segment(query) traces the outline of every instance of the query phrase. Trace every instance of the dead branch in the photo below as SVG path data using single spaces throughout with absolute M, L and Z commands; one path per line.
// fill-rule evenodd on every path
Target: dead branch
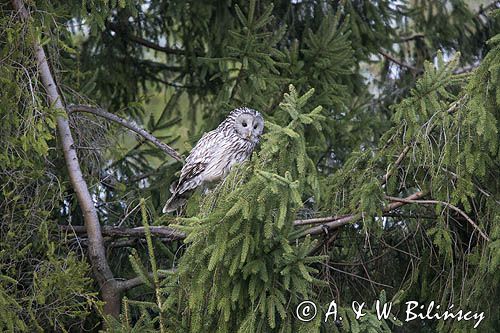
M 411 147 L 411 145 L 407 145 L 400 154 L 397 159 L 393 166 L 390 168 L 389 169 L 383 177 L 382 181 L 382 185 L 384 185 L 387 183 L 388 179 L 397 168 L 405 157 Z
M 339 219 L 343 217 L 347 217 L 349 215 L 340 215 L 338 216 L 322 217 L 318 218 L 304 219 L 296 220 L 293 222 L 294 226 L 298 226 L 312 224 L 316 224 L 326 222 L 330 222 L 330 221 Z
M 401 37 L 399 41 L 400 42 L 408 42 L 413 40 L 422 39 L 420 38 L 425 38 L 425 34 L 421 33 L 416 33 L 414 34 L 409 36 Z
M 90 113 L 103 118 L 110 120 L 119 124 L 133 131 L 152 143 L 162 150 L 167 154 L 173 158 L 178 161 L 182 161 L 182 159 L 178 153 L 174 149 L 168 145 L 162 142 L 153 135 L 130 122 L 114 114 L 108 112 L 100 108 L 97 108 L 85 105 L 70 105 L 66 107 L 69 114 L 79 112 Z
M 301 226 L 311 224 L 317 224 L 321 223 L 321 225 L 312 227 L 303 231 L 300 236 L 304 236 L 308 234 L 315 235 L 323 233 L 325 229 L 329 230 L 333 230 L 347 224 L 355 221 L 362 217 L 361 213 L 356 214 L 344 215 L 318 218 L 297 220 L 293 222 L 294 226 Z M 102 227 L 102 234 L 111 237 L 145 237 L 145 231 L 143 227 L 130 228 L 116 227 L 108 227 Z M 162 237 L 163 239 L 172 241 L 177 240 L 181 240 L 186 237 L 185 233 L 176 230 L 167 226 L 150 226 L 150 231 L 153 236 Z M 85 234 L 86 230 L 83 226 L 73 226 L 59 225 L 60 230 L 77 234 Z M 383 209 L 384 214 L 390 212 L 406 204 L 405 202 L 392 202 Z M 417 192 L 405 198 L 406 200 L 412 200 L 420 198 L 424 196 L 424 192 Z
M 404 67 L 416 73 L 420 73 L 423 71 L 420 69 L 416 68 L 416 67 L 405 62 L 401 60 L 396 59 L 395 57 L 384 51 L 380 49 L 379 51 L 378 49 L 378 53 L 388 60 L 400 66 L 400 67 Z
M 173 48 L 166 46 L 162 46 L 138 36 L 131 33 L 125 29 L 121 28 L 118 24 L 107 22 L 106 25 L 109 29 L 117 33 L 131 41 L 148 48 L 168 54 L 175 55 L 181 55 L 186 56 L 187 54 L 186 50 L 183 49 Z M 199 56 L 202 54 L 193 53 L 197 56 Z
M 145 231 L 144 227 L 126 228 L 122 227 L 118 227 L 104 226 L 101 231 L 103 236 L 114 237 L 145 237 Z M 171 241 L 183 239 L 186 237 L 185 233 L 176 230 L 167 226 L 150 226 L 149 228 L 152 236 L 162 237 L 163 238 Z M 66 232 L 73 232 L 76 234 L 86 234 L 87 232 L 86 228 L 82 226 L 77 226 L 59 225 L 59 230 Z
M 123 281 L 119 281 L 118 284 L 118 288 L 119 288 L 121 292 L 123 292 L 138 286 L 142 285 L 144 282 L 141 277 L 136 277 L 131 279 Z M 175 268 L 173 268 L 166 271 L 159 271 L 159 276 L 163 277 L 169 274 L 173 274 L 178 270 Z M 152 280 L 153 276 L 153 273 L 149 273 L 148 275 Z
M 490 241 L 490 239 L 479 227 L 466 213 L 457 207 L 449 203 L 444 201 L 434 200 L 418 200 L 407 198 L 400 198 L 388 196 L 385 196 L 385 199 L 395 202 L 412 204 L 411 203 L 426 205 L 442 205 L 447 207 L 455 211 L 464 217 L 479 233 L 485 240 Z
M 358 220 L 363 217 L 364 213 L 360 213 L 356 214 L 353 214 L 337 218 L 333 216 L 329 218 L 325 218 L 325 223 L 318 226 L 312 227 L 303 231 L 300 235 L 300 237 L 308 235 L 315 235 L 323 233 L 327 230 L 329 231 L 334 230 L 338 228 L 347 224 L 352 223 Z M 383 210 L 383 212 L 389 212 L 406 204 L 405 202 L 393 202 L 386 206 Z M 404 199 L 412 200 L 420 198 L 424 196 L 424 192 L 419 191 L 409 196 Z

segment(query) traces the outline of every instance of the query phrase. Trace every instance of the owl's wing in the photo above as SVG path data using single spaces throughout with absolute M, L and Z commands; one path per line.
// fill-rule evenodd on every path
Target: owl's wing
M 175 193 L 181 193 L 197 187 L 201 181 L 192 181 L 204 171 L 212 158 L 212 152 L 218 141 L 217 137 L 218 133 L 214 130 L 203 135 L 201 139 L 199 140 L 186 159 L 186 163 L 182 168 L 180 177 L 176 186 Z

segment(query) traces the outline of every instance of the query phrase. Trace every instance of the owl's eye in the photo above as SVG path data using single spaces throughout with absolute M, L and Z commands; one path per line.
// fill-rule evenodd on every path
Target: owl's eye
M 243 127 L 247 127 L 247 123 L 245 122 L 243 122 L 242 125 Z
M 256 129 L 257 129 L 257 125 L 254 125 L 253 128 Z

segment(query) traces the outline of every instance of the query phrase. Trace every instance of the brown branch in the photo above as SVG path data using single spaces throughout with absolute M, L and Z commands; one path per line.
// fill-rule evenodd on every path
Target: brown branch
M 414 34 L 409 36 L 403 37 L 400 38 L 399 42 L 406 42 L 422 38 L 425 38 L 425 35 L 422 33 L 416 33 Z
M 378 53 L 388 60 L 394 63 L 395 63 L 401 67 L 404 67 L 416 73 L 420 73 L 423 71 L 420 69 L 418 69 L 414 66 L 397 59 L 393 56 L 389 54 L 381 49 L 380 50 L 379 48 Z
M 382 181 L 382 185 L 386 184 L 388 180 L 388 179 L 397 168 L 405 157 L 411 147 L 411 145 L 407 145 L 400 154 L 397 159 L 393 166 L 391 167 L 383 177 Z
M 118 288 L 119 288 L 121 292 L 123 292 L 138 286 L 142 285 L 144 282 L 141 277 L 136 277 L 131 279 L 123 281 L 119 281 L 118 284 Z M 158 272 L 161 277 L 165 276 L 169 273 L 174 273 L 178 270 L 175 268 L 173 268 L 166 271 L 160 272 Z M 148 274 L 152 279 L 153 277 L 153 273 L 148 273 Z
M 349 216 L 347 215 L 339 215 L 341 216 L 337 216 L 323 217 L 319 218 L 303 219 L 295 220 L 293 223 L 294 226 L 299 226 L 311 224 L 316 224 L 326 222 L 330 222 L 330 221 L 339 219 L 345 217 Z
M 118 24 L 107 22 L 106 25 L 109 29 L 113 31 L 140 45 L 159 51 L 169 54 L 180 55 L 186 55 L 186 51 L 182 49 L 177 49 L 166 46 L 161 46 L 155 43 L 138 36 L 132 34 L 124 29 L 120 28 Z
M 331 231 L 345 225 L 356 221 L 363 217 L 363 213 L 359 213 L 340 217 L 340 218 L 335 217 L 335 216 L 324 218 L 326 223 L 305 230 L 298 236 L 301 237 L 308 235 L 315 235 L 320 234 L 327 230 Z M 400 202 L 393 202 L 386 206 L 383 210 L 384 213 L 389 212 L 408 203 Z M 419 191 L 409 196 L 404 199 L 410 200 L 414 200 L 422 197 L 425 195 L 424 192 Z
M 112 237 L 145 237 L 145 232 L 144 227 L 126 228 L 122 227 L 118 227 L 104 226 L 102 229 L 102 235 Z M 161 237 L 167 239 L 171 241 L 183 239 L 186 237 L 185 233 L 176 230 L 167 226 L 150 226 L 149 228 L 152 236 L 156 236 Z M 82 226 L 74 226 L 60 225 L 59 227 L 61 231 L 69 232 L 73 232 L 76 234 L 83 234 L 87 233 L 86 229 Z
M 96 210 L 86 182 L 83 176 L 76 151 L 74 147 L 74 142 L 67 117 L 60 115 L 56 118 L 58 132 L 62 146 L 65 161 L 71 184 L 83 213 L 85 227 L 89 240 L 89 245 L 88 249 L 89 259 L 97 281 L 100 287 L 101 294 L 105 303 L 104 308 L 105 313 L 118 316 L 120 308 L 120 300 L 114 283 L 115 281 L 112 272 L 106 259 L 104 243 Z M 61 110 L 65 110 L 63 103 L 56 84 L 52 75 L 43 47 L 33 38 L 33 47 L 34 49 L 41 81 L 46 91 L 49 102 L 55 108 Z M 22 21 L 27 22 L 30 15 L 22 0 L 12 0 L 12 5 L 18 13 Z
M 457 207 L 449 203 L 444 201 L 434 200 L 418 200 L 407 198 L 400 198 L 388 196 L 385 196 L 385 199 L 398 203 L 412 204 L 413 203 L 417 204 L 430 205 L 443 205 L 455 211 L 464 217 L 479 233 L 485 240 L 490 241 L 490 239 L 479 227 L 466 213 Z
M 152 143 L 162 150 L 167 154 L 173 158 L 178 161 L 182 161 L 181 157 L 173 148 L 166 144 L 162 142 L 154 136 L 148 132 L 118 116 L 114 114 L 108 112 L 100 108 L 97 108 L 85 105 L 69 105 L 67 108 L 68 113 L 71 114 L 77 112 L 81 112 L 90 113 L 99 116 L 117 123 L 133 131 Z
M 329 230 L 337 229 L 342 226 L 355 221 L 362 217 L 362 214 L 351 214 L 349 215 L 333 216 L 318 218 L 298 220 L 294 221 L 294 226 L 301 226 L 309 224 L 316 224 L 321 223 L 321 225 L 312 227 L 303 231 L 299 237 L 307 235 L 307 234 L 314 235 L 324 232 L 325 228 Z M 106 226 L 102 228 L 102 234 L 111 237 L 145 237 L 145 232 L 143 227 L 130 228 L 114 227 Z M 185 233 L 176 230 L 167 226 L 150 226 L 150 231 L 153 236 L 158 236 L 171 241 L 184 239 L 186 237 Z M 68 232 L 73 232 L 77 234 L 86 234 L 86 229 L 81 226 L 73 226 L 59 225 L 60 230 Z M 392 202 L 386 206 L 383 210 L 385 214 L 406 204 L 403 202 Z M 405 198 L 405 199 L 412 200 L 420 198 L 424 196 L 424 192 L 417 192 Z

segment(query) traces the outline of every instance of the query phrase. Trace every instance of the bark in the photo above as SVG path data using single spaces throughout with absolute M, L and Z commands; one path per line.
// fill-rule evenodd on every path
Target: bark
M 118 237 L 145 237 L 145 231 L 144 227 L 129 228 L 115 227 L 103 227 L 101 231 L 103 236 Z M 149 228 L 151 235 L 161 237 L 172 241 L 175 240 L 183 239 L 187 236 L 182 232 L 178 231 L 172 228 L 165 226 L 150 226 Z M 78 234 L 83 234 L 87 233 L 86 228 L 81 226 L 59 226 L 61 230 L 71 232 Z
M 311 224 L 316 224 L 316 226 L 306 229 L 301 233 L 299 237 L 307 235 L 319 235 L 327 230 L 331 231 L 353 222 L 363 217 L 363 213 L 354 214 L 297 220 L 293 222 L 294 226 L 299 227 Z M 104 235 L 112 237 L 145 237 L 145 232 L 143 227 L 130 228 L 116 227 L 105 227 L 102 231 Z M 180 240 L 186 237 L 184 233 L 167 226 L 149 226 L 152 235 L 158 236 L 168 240 Z M 405 198 L 398 199 L 391 197 L 393 201 L 383 208 L 383 213 L 388 213 L 400 207 L 410 203 L 414 203 L 414 200 L 424 197 L 425 193 L 419 191 Z M 76 234 L 84 234 L 88 231 L 80 226 L 59 226 L 61 230 L 72 232 Z
M 65 161 L 72 187 L 76 194 L 78 202 L 83 213 L 85 226 L 89 241 L 88 252 L 89 259 L 96 279 L 100 288 L 102 298 L 105 303 L 104 308 L 104 313 L 118 316 L 120 309 L 120 302 L 119 291 L 116 287 L 116 283 L 106 258 L 104 244 L 100 226 L 96 210 L 86 182 L 83 177 L 76 151 L 74 146 L 74 142 L 67 117 L 62 115 L 57 117 L 57 127 L 58 133 L 62 146 Z M 33 46 L 40 76 L 42 84 L 46 90 L 48 101 L 54 108 L 66 111 L 49 66 L 43 47 L 38 42 L 33 42 Z M 22 0 L 12 0 L 13 6 L 22 20 L 27 21 L 30 15 Z

